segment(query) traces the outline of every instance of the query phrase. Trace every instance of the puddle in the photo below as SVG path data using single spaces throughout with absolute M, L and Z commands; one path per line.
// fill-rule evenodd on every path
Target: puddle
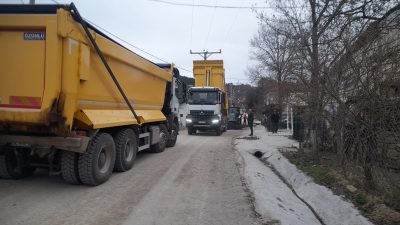
M 257 140 L 260 138 L 256 136 L 241 136 L 243 137 L 238 137 L 235 139 L 239 139 L 252 140 Z

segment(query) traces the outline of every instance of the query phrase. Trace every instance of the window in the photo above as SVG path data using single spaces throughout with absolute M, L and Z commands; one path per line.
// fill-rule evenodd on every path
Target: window
M 206 91 L 203 92 L 197 91 L 193 92 L 190 92 L 189 97 L 189 104 L 217 104 L 219 103 L 218 98 L 218 92 L 214 92 Z

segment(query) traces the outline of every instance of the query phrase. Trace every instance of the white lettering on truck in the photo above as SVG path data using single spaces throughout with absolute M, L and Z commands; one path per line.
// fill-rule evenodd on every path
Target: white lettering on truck
M 44 32 L 24 32 L 24 40 L 45 40 L 46 38 L 46 37 Z

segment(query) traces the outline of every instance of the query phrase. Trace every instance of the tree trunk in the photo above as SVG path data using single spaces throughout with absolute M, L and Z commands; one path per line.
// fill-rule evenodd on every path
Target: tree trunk
M 374 131 L 368 132 L 372 137 L 367 137 L 366 144 L 367 145 L 363 145 L 366 147 L 365 151 L 365 157 L 363 166 L 364 174 L 365 184 L 368 189 L 374 189 L 375 187 L 375 185 L 372 171 L 373 169 L 372 156 L 373 158 L 373 151 L 375 151 L 377 146 L 375 140 L 374 140 L 372 132 L 375 132 Z
M 346 159 L 344 141 L 344 121 L 345 115 L 343 105 L 340 104 L 338 107 L 335 124 L 335 126 L 336 148 L 337 154 L 339 158 L 341 167 L 342 168 L 342 172 L 346 175 Z
M 320 92 L 319 81 L 320 70 L 319 65 L 319 50 L 318 39 L 319 41 L 318 32 L 318 27 L 316 11 L 316 4 L 315 0 L 310 0 L 311 11 L 311 15 L 313 24 L 312 23 L 311 42 L 312 47 L 311 54 L 311 86 L 310 90 L 311 102 L 310 107 L 312 119 L 311 120 L 311 132 L 314 136 L 311 141 L 312 147 L 313 155 L 315 159 L 319 159 L 319 153 L 318 155 L 319 147 L 319 143 L 318 139 L 320 138 L 320 130 L 319 125 L 320 127 L 321 117 L 319 107 Z

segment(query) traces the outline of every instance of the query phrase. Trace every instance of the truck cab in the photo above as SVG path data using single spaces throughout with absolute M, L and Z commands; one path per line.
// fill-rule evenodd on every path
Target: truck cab
M 241 121 L 241 111 L 240 107 L 234 106 L 230 106 L 228 110 L 228 129 L 240 129 L 242 128 Z
M 221 133 L 227 129 L 226 97 L 226 93 L 217 87 L 191 87 L 188 92 L 188 114 L 186 120 L 186 124 L 188 131 L 189 135 L 195 134 L 197 130 L 202 131 L 215 131 L 217 135 L 221 135 Z

